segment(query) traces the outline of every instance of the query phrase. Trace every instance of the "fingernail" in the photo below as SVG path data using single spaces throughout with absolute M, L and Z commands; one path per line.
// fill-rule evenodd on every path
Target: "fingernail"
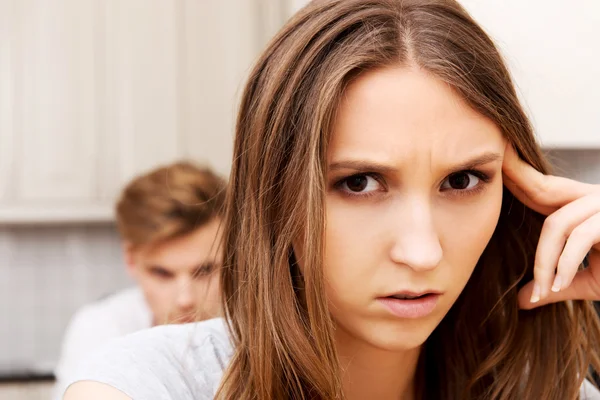
M 558 292 L 561 290 L 562 286 L 562 281 L 561 277 L 557 275 L 554 281 L 553 285 L 551 289 L 554 292 Z
M 538 283 L 536 283 L 538 282 L 534 283 L 532 294 L 530 299 L 530 303 L 537 303 L 540 299 L 540 287 Z

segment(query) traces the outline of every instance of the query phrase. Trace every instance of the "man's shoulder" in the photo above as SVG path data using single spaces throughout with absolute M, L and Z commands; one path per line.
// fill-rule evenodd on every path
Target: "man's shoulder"
M 63 357 L 69 358 L 74 355 L 84 354 L 111 339 L 120 337 L 137 331 L 151 327 L 151 317 L 150 312 L 143 302 L 138 288 L 132 288 L 115 293 L 91 303 L 86 304 L 78 309 L 71 318 L 66 328 L 63 340 Z
M 92 302 L 85 305 L 82 309 L 95 310 L 105 310 L 113 312 L 121 310 L 124 308 L 138 308 L 142 306 L 146 307 L 142 291 L 139 287 L 135 286 L 112 292 Z
M 115 292 L 90 303 L 84 305 L 77 310 L 73 316 L 71 324 L 80 325 L 85 325 L 90 327 L 101 326 L 110 327 L 115 329 L 117 334 L 127 334 L 142 329 L 151 327 L 151 316 L 140 289 L 136 287 L 132 287 Z

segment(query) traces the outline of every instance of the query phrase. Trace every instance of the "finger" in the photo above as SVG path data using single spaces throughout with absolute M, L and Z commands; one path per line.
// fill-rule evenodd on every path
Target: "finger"
M 522 203 L 529 208 L 543 215 L 549 215 L 556 211 L 559 207 L 543 206 L 538 204 L 527 196 L 524 191 L 519 188 L 509 177 L 503 174 L 503 183 L 516 198 Z
M 524 161 L 520 159 L 518 155 L 511 144 L 507 144 L 503 164 L 503 173 L 532 201 L 542 206 L 560 207 L 576 199 L 592 193 L 600 191 L 600 186 L 580 182 L 565 178 L 548 175 L 543 174 Z
M 600 286 L 598 280 L 594 277 L 591 268 L 578 271 L 572 281 L 570 286 L 558 292 L 551 292 L 546 298 L 534 303 L 530 301 L 533 285 L 533 281 L 524 286 L 518 294 L 519 305 L 521 309 L 531 309 L 548 304 L 562 301 L 573 300 L 590 300 L 595 301 L 600 300 Z
M 536 295 L 531 300 L 535 302 L 538 295 L 539 299 L 547 296 L 551 289 L 556 291 L 565 286 L 567 281 L 570 282 L 579 265 L 593 244 L 588 244 L 578 236 L 582 234 L 589 235 L 589 231 L 599 230 L 592 221 L 592 226 L 585 224 L 588 220 L 600 212 L 600 195 L 591 195 L 576 200 L 568 204 L 547 217 L 542 227 L 536 251 L 534 269 L 534 279 L 539 286 L 537 292 L 531 295 Z M 588 246 L 580 258 L 573 247 L 576 243 Z M 565 253 L 565 245 L 570 241 L 569 251 Z M 555 269 L 562 273 L 555 275 Z M 575 238 L 570 239 L 575 234 Z
M 600 212 L 586 220 L 576 227 L 573 230 L 566 242 L 566 244 L 558 262 L 557 274 L 551 291 L 558 291 L 569 286 L 572 280 L 583 260 L 594 244 L 600 242 Z

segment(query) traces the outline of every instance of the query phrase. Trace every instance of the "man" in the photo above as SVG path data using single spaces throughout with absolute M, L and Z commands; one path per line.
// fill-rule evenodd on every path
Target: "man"
M 122 239 L 125 262 L 129 273 L 138 285 L 85 306 L 74 315 L 67 329 L 63 342 L 61 356 L 55 372 L 57 382 L 55 386 L 56 396 L 64 391 L 63 382 L 89 352 L 111 339 L 160 324 L 184 323 L 218 317 L 220 308 L 218 271 L 222 260 L 220 248 L 221 235 L 220 226 L 225 194 L 225 181 L 208 169 L 201 169 L 187 162 L 181 162 L 159 168 L 136 178 L 125 187 L 116 206 L 117 226 Z

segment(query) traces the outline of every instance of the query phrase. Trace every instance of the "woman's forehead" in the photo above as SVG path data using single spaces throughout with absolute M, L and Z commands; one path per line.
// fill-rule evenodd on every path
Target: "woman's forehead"
M 447 84 L 429 74 L 416 69 L 402 68 L 389 68 L 372 71 L 360 77 L 349 86 L 342 100 L 333 129 L 329 150 L 329 158 L 346 158 L 356 154 L 371 154 L 375 157 L 396 159 L 405 158 L 418 152 L 430 152 L 435 159 L 437 153 L 452 153 L 468 155 L 473 153 L 471 149 L 481 153 L 502 149 L 504 145 L 504 140 L 499 128 L 490 120 L 473 109 Z

